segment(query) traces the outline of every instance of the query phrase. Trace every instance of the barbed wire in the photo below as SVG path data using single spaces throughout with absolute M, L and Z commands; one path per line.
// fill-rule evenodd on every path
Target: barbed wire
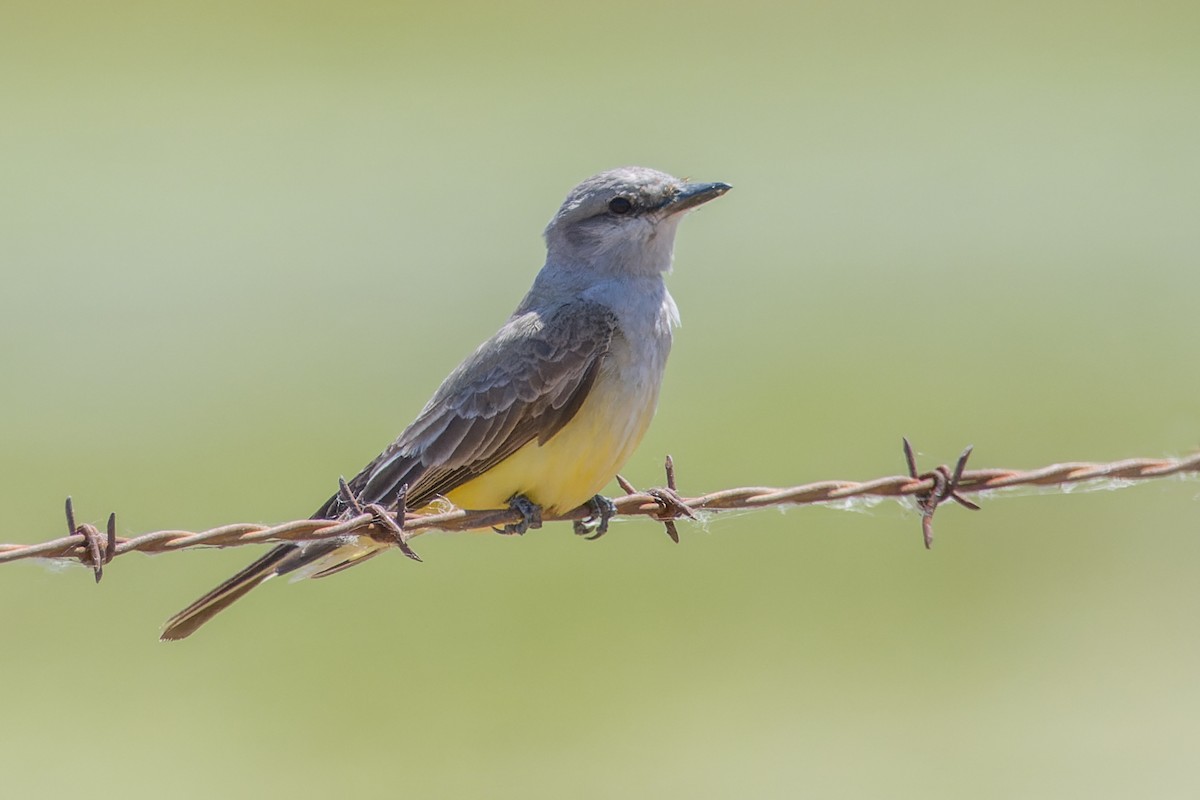
M 827 480 L 784 488 L 759 486 L 733 488 L 685 498 L 677 492 L 674 465 L 669 455 L 666 460 L 667 486 L 640 492 L 620 476 L 616 477 L 626 495 L 613 499 L 616 517 L 648 517 L 662 523 L 673 540 L 679 542 L 675 521 L 683 517 L 696 519 L 702 513 L 848 501 L 857 498 L 912 498 L 922 516 L 923 543 L 930 548 L 933 539 L 932 518 L 939 505 L 951 500 L 976 511 L 980 507 L 963 496 L 1019 486 L 1062 487 L 1095 481 L 1141 481 L 1200 472 L 1200 452 L 1187 458 L 1135 458 L 1106 463 L 1064 462 L 1030 470 L 998 469 L 965 470 L 971 447 L 965 449 L 953 468 L 944 465 L 920 474 L 910 443 L 904 439 L 904 453 L 909 473 L 864 481 Z M 339 520 L 303 519 L 270 526 L 239 522 L 202 531 L 162 530 L 128 538 L 116 537 L 115 514 L 110 514 L 104 535 L 93 524 L 76 524 L 71 497 L 66 500 L 68 536 L 36 544 L 0 544 L 0 564 L 33 558 L 78 561 L 92 568 L 98 583 L 105 564 L 126 552 L 161 553 L 205 547 L 231 547 L 272 542 L 310 541 L 362 534 L 398 545 L 409 557 L 420 560 L 406 542 L 431 530 L 458 532 L 515 525 L 524 519 L 518 509 L 474 510 L 454 509 L 423 514 L 404 510 L 388 512 L 376 505 L 363 508 L 349 497 L 353 515 Z M 590 520 L 597 512 L 588 504 L 562 513 L 543 516 L 542 522 Z M 607 518 L 590 538 L 596 538 L 606 530 Z

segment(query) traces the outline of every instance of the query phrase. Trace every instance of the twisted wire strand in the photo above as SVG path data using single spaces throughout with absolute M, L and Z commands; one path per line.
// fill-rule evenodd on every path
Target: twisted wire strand
M 675 491 L 673 466 L 668 458 L 668 488 L 635 493 L 626 481 L 621 484 L 629 493 L 613 500 L 617 517 L 645 516 L 664 523 L 673 531 L 672 520 L 702 512 L 835 502 L 858 497 L 899 498 L 912 496 L 928 521 L 938 504 L 952 498 L 973 507 L 957 495 L 974 494 L 1018 486 L 1066 486 L 1095 480 L 1142 481 L 1200 472 L 1200 452 L 1187 458 L 1133 458 L 1108 463 L 1064 462 L 1030 470 L 998 469 L 963 470 L 969 449 L 960 458 L 957 472 L 943 465 L 930 473 L 891 476 L 863 482 L 830 480 L 783 488 L 759 486 L 726 489 L 694 497 L 679 497 Z M 240 523 L 220 526 L 203 531 L 161 530 L 129 538 L 115 537 L 115 523 L 110 516 L 108 543 L 102 546 L 98 529 L 88 524 L 76 526 L 68 498 L 68 525 L 73 534 L 37 544 L 0 544 L 0 564 L 33 558 L 80 561 L 96 569 L 98 581 L 101 567 L 115 556 L 136 552 L 153 554 L 205 547 L 230 547 L 272 542 L 311 541 L 353 534 L 388 537 L 387 528 L 370 512 L 342 520 L 297 520 L 275 525 Z M 406 540 L 432 530 L 457 532 L 484 529 L 519 522 L 520 513 L 510 509 L 481 511 L 456 509 L 438 513 L 407 513 L 401 526 Z M 589 519 L 593 511 L 586 505 L 561 514 L 544 516 L 545 522 Z

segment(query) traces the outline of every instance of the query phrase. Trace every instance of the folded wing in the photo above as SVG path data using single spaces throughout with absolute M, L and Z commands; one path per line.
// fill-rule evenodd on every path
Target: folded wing
M 513 317 L 497 334 L 482 345 L 448 377 L 416 420 L 386 450 L 348 483 L 360 502 L 394 506 L 399 488 L 408 485 L 407 504 L 415 509 L 484 473 L 531 441 L 546 442 L 571 420 L 587 397 L 616 333 L 616 316 L 604 305 L 583 301 L 566 303 L 548 314 L 531 312 Z M 344 511 L 344 502 L 335 494 L 313 517 L 334 519 Z

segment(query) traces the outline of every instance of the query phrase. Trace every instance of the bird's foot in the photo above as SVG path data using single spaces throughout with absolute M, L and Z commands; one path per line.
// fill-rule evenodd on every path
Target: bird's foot
M 590 512 L 590 516 L 582 520 L 574 520 L 574 533 L 591 541 L 598 539 L 607 533 L 609 520 L 617 514 L 617 509 L 612 500 L 598 493 L 586 502 Z
M 503 528 L 492 528 L 498 533 L 505 535 L 522 535 L 530 529 L 537 529 L 542 527 L 542 508 L 523 495 L 515 495 L 509 502 L 509 508 L 521 514 L 521 520 L 515 523 L 506 524 Z

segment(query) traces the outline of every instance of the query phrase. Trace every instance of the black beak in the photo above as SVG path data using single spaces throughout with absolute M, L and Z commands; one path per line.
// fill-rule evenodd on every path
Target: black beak
M 733 186 L 722 182 L 714 182 L 710 183 L 692 183 L 684 184 L 674 196 L 663 207 L 665 214 L 674 214 L 684 212 L 716 198 L 730 190 Z

